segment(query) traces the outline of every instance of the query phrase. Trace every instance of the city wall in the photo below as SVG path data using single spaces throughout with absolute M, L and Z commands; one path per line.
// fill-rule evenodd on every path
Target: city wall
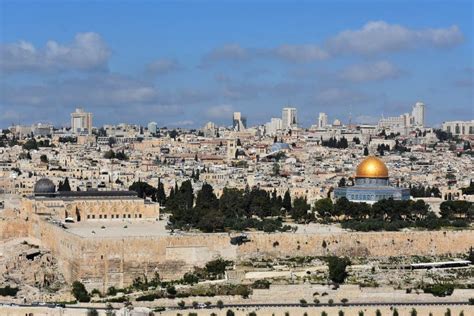
M 374 257 L 409 255 L 453 255 L 466 253 L 474 243 L 474 234 L 473 230 L 451 231 L 387 232 L 357 233 L 340 232 L 336 233 L 305 234 L 291 233 L 249 233 L 250 241 L 239 246 L 231 245 L 229 234 L 189 234 L 177 236 L 123 237 L 119 238 L 99 237 L 84 237 L 73 234 L 57 226 L 36 218 L 27 222 L 13 223 L 0 222 L 1 237 L 13 237 L 13 232 L 18 228 L 18 238 L 27 235 L 36 239 L 45 247 L 51 250 L 59 262 L 62 271 L 67 281 L 82 280 L 90 288 L 105 290 L 110 286 L 123 287 L 132 283 L 133 279 L 139 276 L 145 276 L 150 280 L 157 271 L 162 278 L 169 279 L 180 277 L 195 266 L 202 266 L 207 262 L 218 257 L 236 261 L 245 260 L 257 257 L 264 258 L 337 255 Z

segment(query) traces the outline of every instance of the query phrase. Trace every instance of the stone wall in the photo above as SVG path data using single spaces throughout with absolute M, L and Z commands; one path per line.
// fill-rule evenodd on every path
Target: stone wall
M 240 246 L 231 245 L 229 234 L 189 234 L 178 236 L 129 237 L 117 238 L 81 237 L 37 217 L 28 221 L 4 222 L 0 222 L 1 238 L 12 237 L 16 231 L 20 237 L 27 233 L 41 242 L 43 246 L 51 250 L 57 259 L 67 281 L 81 280 L 90 288 L 105 290 L 110 286 L 123 287 L 132 283 L 133 279 L 139 276 L 145 276 L 150 280 L 157 271 L 163 279 L 171 279 L 180 277 L 195 266 L 202 266 L 207 262 L 218 257 L 236 261 L 259 257 L 273 258 L 280 257 L 340 255 L 377 257 L 407 255 L 452 255 L 468 253 L 469 247 L 474 246 L 474 234 L 472 230 L 452 231 L 387 232 L 355 233 L 346 232 L 311 234 L 277 233 L 272 234 L 260 233 L 250 233 L 249 237 L 251 241 Z

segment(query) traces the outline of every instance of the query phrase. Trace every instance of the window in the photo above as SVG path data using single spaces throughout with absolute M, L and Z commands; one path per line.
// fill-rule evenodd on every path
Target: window
M 100 219 L 102 219 L 102 215 L 100 213 L 99 218 Z
M 139 214 L 139 218 L 142 218 L 142 214 Z
M 104 219 L 107 219 L 107 215 L 104 215 Z
M 92 219 L 95 219 L 95 215 L 92 215 Z
M 131 218 L 131 214 L 128 214 L 128 218 Z
M 90 215 L 87 215 L 87 219 L 90 219 Z

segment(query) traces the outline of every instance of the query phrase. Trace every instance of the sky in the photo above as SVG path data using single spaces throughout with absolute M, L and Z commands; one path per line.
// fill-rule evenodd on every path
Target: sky
M 382 117 L 397 116 L 410 111 L 417 100 L 426 103 L 426 118 L 429 126 L 439 126 L 442 121 L 474 119 L 474 10 L 473 1 L 212 1 L 10 1 L 0 0 L 0 127 L 6 128 L 12 124 L 52 123 L 58 126 L 69 126 L 71 113 L 78 106 L 94 114 L 94 126 L 124 122 L 144 125 L 153 120 L 161 126 L 193 128 L 201 127 L 209 121 L 230 126 L 233 111 L 239 111 L 248 118 L 249 125 L 263 124 L 273 117 L 281 117 L 281 109 L 289 105 L 298 109 L 299 124 L 306 127 L 316 123 L 319 111 L 327 113 L 331 122 L 336 118 L 346 123 L 373 123 Z

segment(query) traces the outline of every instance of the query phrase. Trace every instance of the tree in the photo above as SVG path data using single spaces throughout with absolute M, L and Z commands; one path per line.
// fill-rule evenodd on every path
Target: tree
M 113 150 L 109 150 L 105 152 L 103 157 L 106 159 L 114 159 L 115 157 L 115 152 Z
M 218 300 L 216 303 L 217 307 L 220 309 L 222 309 L 224 306 L 224 304 L 222 300 Z
M 285 192 L 284 197 L 282 203 L 283 209 L 284 207 L 287 212 L 291 211 L 292 206 L 290 193 L 288 188 L 288 190 Z
M 40 157 L 40 161 L 43 163 L 48 163 L 48 157 L 44 154 L 43 153 Z
M 315 202 L 313 209 L 320 217 L 327 218 L 331 217 L 333 213 L 333 207 L 334 207 L 331 199 L 329 198 L 323 198 L 325 199 L 320 199 Z
M 333 216 L 340 216 L 344 214 L 348 211 L 351 206 L 351 204 L 347 198 L 343 197 L 342 197 L 338 199 L 337 200 L 334 206 L 333 212 Z
M 37 142 L 35 138 L 30 138 L 32 139 L 28 139 L 23 145 L 23 149 L 28 150 L 38 150 L 38 146 Z
M 192 285 L 193 284 L 198 283 L 199 279 L 200 278 L 196 275 L 192 273 L 188 272 L 189 273 L 185 273 L 185 275 L 183 277 L 183 281 L 184 283 Z
M 338 185 L 338 187 L 345 187 L 346 185 L 346 181 L 345 177 L 342 177 L 339 182 Z
M 297 221 L 305 220 L 309 219 L 310 221 L 311 217 L 308 211 L 310 210 L 310 206 L 307 202 L 306 197 L 298 197 L 294 199 L 294 201 L 293 206 L 290 212 L 292 218 Z
M 351 264 L 349 259 L 345 257 L 340 258 L 338 257 L 333 256 L 328 258 L 329 275 L 329 279 L 334 282 L 339 284 L 344 282 L 347 276 L 346 267 L 350 265 Z
M 58 187 L 58 191 L 63 192 L 70 192 L 71 190 L 71 189 L 68 178 L 67 176 L 64 181 L 65 182 L 60 182 Z
M 218 259 L 210 261 L 206 263 L 205 268 L 208 274 L 211 278 L 218 278 L 224 275 L 227 265 L 231 264 L 233 262 L 225 260 L 221 258 L 218 258 Z
M 159 179 L 158 184 L 158 185 L 156 193 L 156 201 L 161 205 L 165 205 L 166 201 L 166 194 L 164 190 L 164 186 L 162 182 Z
M 85 287 L 82 283 L 78 281 L 74 281 L 72 285 L 72 293 L 76 300 L 80 302 L 89 302 L 90 300 L 90 296 Z
M 235 314 L 232 310 L 228 309 L 230 310 L 227 310 L 226 315 L 227 316 L 234 316 Z
M 278 176 L 280 173 L 280 166 L 276 161 L 273 165 L 272 171 L 273 169 L 273 174 L 274 176 Z

